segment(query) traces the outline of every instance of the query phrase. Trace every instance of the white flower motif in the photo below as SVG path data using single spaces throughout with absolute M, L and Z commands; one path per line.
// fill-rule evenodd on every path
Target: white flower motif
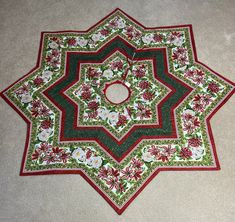
M 148 152 L 144 152 L 142 156 L 142 159 L 146 162 L 152 162 L 154 160 L 153 155 L 152 155 Z
M 47 128 L 49 129 L 45 129 L 44 131 L 49 134 L 50 134 L 54 131 L 53 130 L 52 128 Z
M 108 79 L 112 78 L 113 76 L 113 71 L 111 69 L 107 69 L 103 72 L 103 76 L 107 78 Z
M 179 37 L 181 38 L 176 38 L 173 42 L 174 45 L 178 46 L 182 46 L 183 42 L 183 38 Z
M 108 119 L 112 125 L 115 125 L 118 121 L 118 113 L 113 111 L 114 112 L 110 112 L 108 115 Z
M 49 47 L 52 49 L 56 49 L 60 46 L 55 42 L 54 41 L 50 43 L 49 42 Z
M 123 20 L 119 18 L 117 21 L 117 27 L 120 29 L 122 29 L 126 27 L 126 25 Z
M 72 156 L 73 158 L 82 162 L 85 161 L 86 158 L 85 153 L 79 146 L 77 149 L 73 151 Z
M 204 154 L 204 149 L 202 147 L 199 147 L 195 148 L 191 148 L 192 154 L 191 158 L 192 157 L 194 159 L 200 159 Z
M 88 41 L 89 40 L 84 39 L 80 39 L 80 37 L 77 42 L 77 44 L 81 47 L 85 47 L 87 45 Z
M 92 158 L 93 159 L 92 162 L 92 167 L 97 169 L 101 167 L 102 163 L 102 160 L 100 156 L 97 156 Z
M 32 101 L 33 100 L 32 96 L 28 93 L 24 94 L 22 94 L 21 98 L 21 102 L 24 103 L 28 103 Z
M 108 118 L 109 112 L 107 109 L 103 108 L 99 108 L 97 109 L 98 115 L 102 120 L 106 120 Z
M 192 110 L 188 109 L 184 111 L 184 115 L 188 115 L 195 116 L 195 112 Z
M 102 36 L 101 33 L 96 33 L 98 34 L 94 34 L 92 35 L 92 39 L 95 43 L 96 42 L 100 40 Z
M 153 40 L 153 34 L 149 34 L 151 35 L 146 35 L 142 37 L 142 41 L 146 44 L 150 44 Z
M 91 161 L 91 166 L 94 168 L 98 169 L 102 164 L 102 158 L 99 156 L 95 156 L 97 157 L 90 157 Z
M 38 134 L 38 138 L 39 140 L 44 142 L 48 140 L 50 136 L 50 132 L 46 131 L 48 130 L 44 130 Z
M 44 82 L 49 80 L 53 74 L 53 72 L 48 70 L 46 70 L 42 72 L 42 78 Z

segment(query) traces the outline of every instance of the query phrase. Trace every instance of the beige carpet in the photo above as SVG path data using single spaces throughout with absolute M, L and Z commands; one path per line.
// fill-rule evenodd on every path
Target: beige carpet
M 78 175 L 61 175 L 22 177 L 18 176 L 24 147 L 26 132 L 26 123 L 0 98 L 0 222 L 24 222 L 53 221 L 62 222 L 66 221 L 87 222 L 139 222 L 158 221 L 175 222 L 179 221 L 212 222 L 231 222 L 235 220 L 235 110 L 235 95 L 216 113 L 211 122 L 222 171 L 196 172 L 164 172 L 159 174 L 134 201 L 120 217 L 86 181 Z M 85 30 L 117 7 L 119 7 L 146 26 L 162 26 L 193 23 L 195 37 L 199 60 L 231 80 L 235 82 L 235 0 L 211 1 L 199 0 L 189 1 L 184 0 L 172 1 L 161 0 L 143 1 L 120 1 L 76 0 L 70 1 L 60 0 L 50 1 L 28 0 L 0 0 L 0 91 L 5 88 L 34 67 L 36 63 L 40 32 L 44 30 L 57 30 L 72 29 Z

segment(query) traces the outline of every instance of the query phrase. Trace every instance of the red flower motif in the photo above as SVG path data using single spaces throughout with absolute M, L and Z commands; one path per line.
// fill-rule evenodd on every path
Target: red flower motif
M 127 167 L 123 170 L 121 171 L 123 175 L 122 177 L 123 177 L 128 180 L 128 179 L 132 179 L 133 177 L 133 173 L 132 175 L 133 171 L 132 168 L 129 166 Z
M 200 138 L 190 138 L 188 141 L 189 146 L 194 147 L 199 147 L 202 143 L 202 142 Z
M 213 82 L 208 85 L 208 90 L 212 92 L 213 93 L 218 93 L 220 90 L 218 84 L 217 84 Z
M 159 147 L 158 149 L 156 146 L 152 145 L 150 149 L 148 151 L 151 155 L 158 156 L 160 153 Z
M 85 100 L 90 100 L 91 98 L 91 92 L 89 91 L 83 91 L 81 95 L 82 99 Z
M 193 77 L 195 72 L 191 70 L 187 70 L 185 73 L 185 76 L 189 78 L 192 78 Z
M 69 39 L 68 40 L 68 45 L 71 46 L 75 46 L 77 42 L 75 38 L 71 38 Z
M 132 72 L 135 74 L 136 78 L 141 78 L 145 76 L 145 72 L 143 68 L 138 67 L 137 69 Z
M 86 153 L 86 159 L 89 159 L 92 155 L 92 151 L 89 149 Z
M 142 81 L 139 83 L 139 87 L 143 90 L 146 89 L 150 87 L 150 83 L 147 81 Z
M 100 31 L 101 35 L 106 36 L 109 34 L 109 30 L 105 29 L 103 29 Z
M 50 40 L 56 42 L 58 44 L 59 44 L 61 40 L 59 40 L 61 39 L 57 37 L 54 37 L 50 38 Z
M 127 35 L 129 39 L 133 39 L 134 37 L 134 30 L 132 26 L 128 26 L 127 28 L 126 26 Z
M 50 154 L 45 156 L 43 159 L 45 161 L 46 161 L 47 164 L 50 164 L 52 161 L 52 163 L 56 161 L 57 158 L 56 157 L 54 153 L 53 152 L 51 153 Z
M 45 107 L 39 100 L 35 100 L 32 102 L 32 106 L 31 110 L 32 116 L 36 117 L 39 116 L 44 117 L 49 116 L 49 114 L 50 110 Z
M 110 186 L 110 189 L 113 189 L 114 188 L 118 190 L 119 186 L 119 182 L 118 182 L 117 178 L 111 178 L 105 183 Z
M 83 84 L 82 87 L 82 91 L 89 91 L 91 87 L 92 86 L 88 85 Z
M 143 165 L 143 164 L 139 159 L 133 158 L 132 159 L 132 163 L 133 167 L 138 168 L 138 169 L 142 167 Z
M 195 102 L 196 102 L 200 101 L 202 97 L 200 95 L 196 95 L 193 100 Z
M 47 152 L 51 147 L 52 149 L 52 146 L 45 142 L 43 144 L 42 142 L 39 148 L 37 148 L 41 151 L 39 152 Z
M 161 162 L 169 161 L 168 156 L 163 154 L 159 156 L 158 159 L 159 160 L 163 161 Z
M 200 76 L 196 76 L 193 80 L 197 85 L 202 84 L 203 84 L 204 80 L 204 78 Z
M 109 171 L 104 167 L 102 167 L 99 172 L 98 175 L 98 177 L 102 179 L 106 179 L 108 177 Z
M 37 109 L 42 105 L 40 101 L 38 100 L 34 100 L 34 102 L 33 100 L 31 104 L 33 109 Z
M 192 115 L 188 113 L 184 114 L 183 117 L 184 121 L 188 122 L 189 121 L 193 119 L 193 115 Z
M 186 113 L 182 115 L 183 119 L 183 126 L 184 126 L 183 130 L 190 134 L 197 128 L 195 127 L 199 127 L 200 126 L 200 122 L 198 117 L 194 116 L 189 113 Z
M 43 129 L 50 129 L 48 128 L 52 127 L 52 121 L 49 119 L 45 119 L 47 120 L 43 120 L 41 123 L 40 127 Z
M 177 62 L 183 65 L 185 65 L 188 61 L 186 54 L 187 50 L 184 48 L 177 48 L 173 53 L 172 58 L 174 59 L 172 60 L 177 60 Z
M 115 20 L 113 20 L 109 22 L 109 27 L 112 28 L 116 28 L 118 25 L 117 21 Z
M 199 70 L 196 70 L 196 75 L 203 77 L 205 75 L 203 71 Z
M 180 56 L 178 60 L 178 62 L 182 64 L 183 65 L 185 65 L 188 61 L 187 57 L 185 56 Z
M 54 147 L 53 146 L 52 151 L 54 154 L 58 154 L 64 150 L 58 147 Z
M 193 108 L 195 111 L 200 112 L 204 112 L 204 105 L 201 103 L 194 103 Z
M 143 97 L 144 99 L 149 101 L 153 99 L 154 95 L 154 94 L 148 91 L 147 91 L 143 93 Z
M 126 116 L 122 115 L 119 115 L 118 120 L 119 121 L 115 124 L 118 126 L 122 126 L 126 124 L 127 123 L 127 119 Z
M 178 60 L 180 58 L 180 54 L 179 54 L 175 52 L 174 51 L 172 56 L 173 60 Z
M 128 26 L 127 28 L 126 26 L 126 31 L 129 32 L 134 32 L 134 30 L 133 26 Z
M 52 52 L 51 56 L 52 55 L 54 57 L 58 57 L 60 54 L 59 50 L 57 50 L 53 49 Z
M 88 108 L 92 110 L 97 110 L 99 106 L 99 105 L 96 101 L 92 101 L 88 103 Z
M 49 55 L 45 58 L 45 59 L 48 64 L 54 67 L 55 67 L 60 63 L 58 58 L 54 56 L 51 54 Z
M 141 176 L 142 170 L 137 170 L 133 172 L 133 177 L 136 181 L 141 178 Z
M 127 26 L 126 28 L 126 32 L 128 33 L 126 33 L 128 38 L 131 39 L 135 39 L 133 38 L 138 39 L 141 35 L 141 33 L 137 30 L 133 28 L 135 27 L 131 26 Z
M 40 77 L 36 77 L 33 82 L 34 84 L 34 85 L 38 86 L 42 84 L 43 83 L 43 79 Z
M 163 40 L 163 36 L 160 34 L 155 34 L 153 38 L 155 42 L 161 42 Z
M 189 122 L 185 123 L 184 122 L 184 126 L 183 130 L 190 134 L 191 133 L 195 130 L 195 126 Z
M 118 191 L 122 193 L 125 192 L 125 189 L 122 183 L 119 183 L 118 190 Z
M 15 91 L 16 94 L 19 95 L 23 94 L 28 93 L 31 87 L 31 86 L 32 85 L 28 84 L 29 85 L 23 84 L 20 88 Z
M 193 124 L 195 127 L 199 127 L 200 126 L 200 122 L 198 118 L 196 117 L 193 122 Z
M 186 148 L 182 148 L 180 154 L 181 158 L 184 159 L 188 159 L 192 156 L 192 152 L 189 148 L 185 147 Z
M 171 33 L 172 36 L 181 37 L 182 35 L 182 33 L 181 32 L 177 32 L 175 31 Z
M 182 55 L 188 51 L 184 48 L 177 48 L 176 51 L 177 54 L 181 54 Z
M 63 163 L 66 163 L 68 160 L 70 156 L 70 154 L 68 153 L 63 152 L 60 156 L 60 160 L 61 159 Z
M 97 111 L 93 111 L 95 112 L 88 113 L 88 118 L 92 118 L 93 119 L 97 118 L 98 114 L 98 112 Z
M 39 110 L 37 109 L 32 108 L 31 111 L 32 116 L 35 117 L 39 116 L 40 114 L 39 115 Z
M 43 117 L 49 116 L 49 111 L 51 110 L 47 109 L 48 108 L 42 105 L 41 109 L 39 111 L 39 115 L 41 116 L 45 116 Z
M 99 72 L 98 74 L 97 70 L 93 69 L 95 68 L 89 67 L 87 71 L 87 74 L 88 78 L 94 78 L 99 76 Z
M 120 175 L 119 171 L 117 169 L 112 168 L 108 170 L 110 171 L 109 172 L 112 176 L 117 177 Z
M 33 161 L 34 160 L 37 160 L 39 158 L 40 154 L 37 150 L 35 150 L 31 157 Z
M 130 107 L 126 107 L 127 112 L 130 117 L 131 117 L 132 113 L 132 108 Z
M 170 156 L 176 152 L 176 149 L 175 148 L 171 148 L 171 145 L 170 145 L 163 147 L 164 151 L 164 155 L 165 154 L 168 156 Z
M 169 41 L 172 42 L 177 38 L 173 35 L 170 35 L 168 38 Z
M 202 94 L 201 101 L 205 106 L 209 105 L 210 102 L 212 102 L 212 96 L 207 94 L 204 94 L 203 96 Z
M 140 34 L 142 33 L 136 30 L 135 33 L 135 37 L 136 39 L 140 38 L 142 34 Z
M 146 118 L 150 118 L 152 114 L 151 109 L 146 108 L 144 105 L 139 103 L 137 107 L 138 111 L 136 115 L 139 117 L 140 117 L 140 119 Z
M 123 62 L 121 61 L 114 61 L 116 62 L 112 62 L 111 65 L 111 69 L 114 70 L 116 69 L 121 70 L 123 69 Z

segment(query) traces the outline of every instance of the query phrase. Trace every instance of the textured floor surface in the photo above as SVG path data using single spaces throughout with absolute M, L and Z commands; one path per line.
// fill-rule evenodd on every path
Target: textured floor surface
M 120 217 L 97 192 L 82 178 L 78 175 L 61 175 L 22 177 L 18 176 L 23 152 L 26 134 L 26 124 L 12 108 L 0 98 L 0 222 L 45 222 L 49 221 L 104 222 L 144 222 L 161 221 L 174 222 L 180 221 L 211 222 L 230 222 L 235 220 L 235 108 L 235 95 L 218 112 L 211 121 L 221 167 L 221 171 L 196 172 L 164 172 L 159 174 L 134 201 Z M 85 30 L 116 8 L 120 8 L 146 26 L 164 26 L 182 24 L 192 24 L 193 26 L 199 60 L 224 76 L 235 82 L 235 13 L 235 0 L 214 1 L 196 0 L 188 1 L 184 0 L 174 1 L 159 0 L 143 1 L 120 1 L 75 0 L 71 1 L 55 0 L 48 1 L 26 0 L 0 0 L 0 91 L 28 72 L 36 63 L 40 35 L 41 31 L 72 29 L 77 30 Z

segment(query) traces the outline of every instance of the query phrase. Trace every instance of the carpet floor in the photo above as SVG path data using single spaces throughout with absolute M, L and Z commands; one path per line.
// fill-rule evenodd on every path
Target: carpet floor
M 165 172 L 160 174 L 150 183 L 120 217 L 95 190 L 80 175 L 60 175 L 19 177 L 19 173 L 26 135 L 26 124 L 16 112 L 0 98 L 0 222 L 17 222 L 64 221 L 105 222 L 116 221 L 120 222 L 165 221 L 227 222 L 233 221 L 235 217 L 235 162 L 234 141 L 235 129 L 235 112 L 234 108 L 235 96 L 232 96 L 230 100 L 221 108 L 211 120 L 211 124 L 221 167 L 220 171 Z M 198 59 L 225 77 L 235 82 L 235 66 L 234 62 L 235 52 L 235 13 L 235 1 L 231 0 L 218 1 L 186 0 L 179 1 L 162 0 L 152 0 L 145 2 L 139 0 L 133 1 L 123 0 L 119 1 L 103 0 L 98 1 L 72 0 L 68 1 L 60 0 L 43 1 L 29 0 L 0 0 L 0 49 L 0 91 L 4 89 L 22 76 L 35 66 L 36 62 L 41 31 L 64 30 L 86 30 L 113 10 L 118 7 L 146 26 L 164 26 L 184 24 L 192 24 L 197 49 Z

